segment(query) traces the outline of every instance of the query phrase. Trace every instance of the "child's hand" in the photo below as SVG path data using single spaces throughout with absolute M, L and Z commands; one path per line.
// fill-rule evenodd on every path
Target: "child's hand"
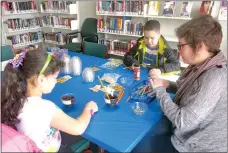
M 134 62 L 131 67 L 132 69 L 133 71 L 134 69 Z
M 89 110 L 93 110 L 94 113 L 98 111 L 98 107 L 96 103 L 92 101 L 91 101 L 87 103 L 85 107 L 85 109 Z
M 149 73 L 149 74 L 151 77 L 155 77 L 156 76 L 157 77 L 161 75 L 161 70 L 159 69 L 151 69 Z

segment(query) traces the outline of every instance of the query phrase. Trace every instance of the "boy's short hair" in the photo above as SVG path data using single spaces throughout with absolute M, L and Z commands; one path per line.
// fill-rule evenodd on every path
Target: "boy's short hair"
M 159 21 L 155 20 L 150 20 L 146 22 L 144 26 L 144 31 L 153 31 L 160 32 L 160 25 Z

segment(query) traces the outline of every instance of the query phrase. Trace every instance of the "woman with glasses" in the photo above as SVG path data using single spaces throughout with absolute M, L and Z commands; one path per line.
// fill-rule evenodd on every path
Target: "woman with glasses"
M 176 30 L 176 34 L 179 40 L 178 49 L 184 62 L 189 65 L 182 73 L 176 85 L 177 91 L 173 101 L 170 97 L 165 88 L 175 85 L 158 78 L 158 72 L 152 71 L 150 73 L 150 81 L 156 93 L 156 96 L 164 113 L 172 123 L 173 127 L 173 133 L 171 137 L 171 143 L 178 152 L 227 152 L 227 61 L 222 52 L 219 48 L 222 40 L 222 28 L 218 21 L 209 15 L 202 15 L 191 20 L 182 25 Z
M 124 62 L 125 66 L 129 67 L 134 65 L 135 64 L 139 65 L 140 64 L 150 69 L 154 68 L 155 69 L 161 73 L 179 73 L 180 68 L 180 64 L 174 52 L 169 46 L 167 42 L 164 37 L 160 34 L 160 23 L 156 20 L 150 20 L 145 23 L 144 28 L 144 36 L 140 38 L 137 40 L 137 44 L 131 48 L 129 52 L 125 54 L 123 62 Z

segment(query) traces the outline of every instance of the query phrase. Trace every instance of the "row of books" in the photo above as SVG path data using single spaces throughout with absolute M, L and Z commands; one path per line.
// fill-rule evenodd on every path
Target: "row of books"
M 44 1 L 40 4 L 41 12 L 54 12 L 52 11 L 57 12 L 69 12 L 69 7 L 71 3 L 72 5 L 72 1 L 46 1 L 48 0 Z
M 63 45 L 66 44 L 66 34 L 64 34 L 60 32 L 55 32 L 57 33 L 46 33 L 44 34 L 44 38 L 46 43 L 50 43 L 59 45 Z
M 180 2 L 181 4 L 180 6 L 175 4 L 179 2 L 173 1 L 165 1 L 163 9 L 160 3 L 160 1 L 133 1 L 115 0 L 111 1 L 103 0 L 98 0 L 96 4 L 96 13 L 99 14 L 123 15 L 141 15 L 145 16 L 159 15 L 159 9 L 162 9 L 162 15 L 165 16 L 172 17 L 177 14 L 181 17 L 190 17 L 193 4 L 193 2 L 184 1 Z M 214 1 L 203 1 L 201 2 L 200 11 L 199 9 L 200 14 L 211 14 L 214 5 Z M 218 19 L 223 18 L 223 19 L 227 18 L 227 0 L 222 0 L 219 12 Z M 175 11 L 179 11 L 176 13 L 175 15 Z M 179 8 L 176 7 L 178 6 Z
M 7 22 L 7 27 L 8 25 L 9 32 L 12 32 L 20 30 L 29 29 L 33 28 L 40 27 L 40 20 L 37 16 L 36 18 L 24 19 L 19 18 L 15 19 L 9 19 L 5 22 Z
M 3 12 L 4 14 L 15 13 L 33 12 L 37 11 L 36 2 L 33 0 L 34 1 L 19 2 L 15 1 L 9 2 L 11 1 L 3 1 L 2 0 L 1 5 L 3 9 Z
M 96 10 L 98 14 L 103 14 L 101 13 L 108 14 L 116 14 L 125 15 L 123 14 L 130 15 L 145 15 L 149 13 L 153 13 L 149 15 L 155 15 L 158 13 L 158 9 L 160 2 L 156 1 L 126 1 L 122 0 L 106 1 L 98 0 L 96 4 Z M 152 10 L 152 8 L 154 12 L 146 12 L 149 10 L 153 11 Z M 155 6 L 153 9 L 152 6 Z
M 127 1 L 121 0 L 123 1 L 118 0 L 112 1 L 103 1 L 99 0 L 97 3 L 96 10 L 97 8 L 97 14 L 106 14 L 125 15 L 158 15 L 159 13 L 160 6 L 160 1 Z M 175 1 L 165 1 L 165 4 L 163 10 L 163 15 L 166 16 L 172 16 L 174 15 Z M 191 12 L 192 4 L 194 3 L 190 2 L 182 2 L 181 11 L 180 16 L 189 17 Z
M 97 27 L 99 32 L 104 32 L 117 33 L 124 34 L 139 35 L 143 35 L 143 27 L 144 23 L 131 21 L 131 18 L 129 17 L 108 17 L 106 18 L 98 18 L 97 21 Z
M 98 43 L 106 45 L 110 54 L 116 54 L 123 55 L 128 52 L 129 52 L 130 48 L 131 48 L 135 45 L 137 41 L 135 40 L 121 40 L 105 39 L 99 39 Z
M 69 18 L 61 16 L 43 16 L 42 18 L 42 22 L 43 26 L 53 27 L 66 28 L 71 28 L 71 21 L 75 19 L 71 18 Z
M 37 42 L 41 40 L 42 40 L 42 34 L 39 30 L 39 32 L 31 32 L 23 34 L 11 36 L 10 38 L 12 42 L 13 45 L 20 44 L 24 44 L 28 43 L 26 44 L 33 42 Z

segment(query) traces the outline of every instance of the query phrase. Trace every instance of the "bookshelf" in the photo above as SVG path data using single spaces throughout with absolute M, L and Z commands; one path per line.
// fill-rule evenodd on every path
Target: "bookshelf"
M 40 0 L 39 4 L 40 8 L 40 15 L 42 26 L 42 30 L 44 34 L 44 41 L 45 47 L 57 47 L 65 44 L 66 43 L 65 34 L 77 31 L 79 28 L 79 22 L 78 15 L 79 11 L 78 2 L 75 0 L 53 0 L 49 1 L 45 0 Z
M 168 2 L 168 5 L 173 5 L 174 2 L 174 6 L 172 9 L 173 14 L 166 14 L 165 7 L 167 6 L 167 2 L 163 1 L 124 1 L 118 0 L 110 1 L 98 0 L 96 4 L 96 14 L 98 18 L 98 31 L 99 35 L 105 39 L 121 40 L 125 41 L 126 40 L 136 40 L 143 35 L 141 33 L 142 28 L 140 23 L 144 23 L 149 20 L 154 19 L 159 21 L 161 25 L 161 33 L 168 42 L 172 48 L 177 49 L 176 44 L 178 43 L 178 39 L 175 35 L 175 29 L 185 22 L 189 21 L 193 17 L 197 16 L 200 12 L 201 2 L 194 1 L 194 2 L 190 1 L 176 1 Z M 216 18 L 218 17 L 218 13 L 220 6 L 220 2 L 215 2 L 213 4 L 211 15 Z M 125 54 L 120 53 L 110 50 L 108 54 L 122 57 Z M 187 7 L 184 13 L 183 6 L 187 2 Z M 222 22 L 226 21 L 226 19 L 219 20 Z M 130 25 L 129 29 L 125 27 Z M 132 23 L 133 25 L 133 32 L 132 29 Z M 126 23 L 130 21 L 130 24 Z
M 2 44 L 5 45 L 12 45 L 12 48 L 18 50 L 30 46 L 35 46 L 39 45 L 42 48 L 47 48 L 51 46 L 57 46 L 64 45 L 65 41 L 64 36 L 61 36 L 79 29 L 78 10 L 78 2 L 75 0 L 14 0 L 8 1 L 6 0 L 1 1 L 2 15 L 2 31 L 3 35 L 1 36 Z M 57 37 L 48 37 L 53 39 L 51 40 L 45 40 L 44 35 L 47 33 L 58 33 Z
M 30 46 L 30 48 L 43 48 L 43 41 L 41 33 L 42 29 L 39 20 L 39 12 L 38 10 L 36 1 L 32 0 L 22 0 L 24 1 L 17 0 L 13 0 L 9 1 L 3 0 L 2 2 L 1 0 L 2 26 L 2 34 L 1 38 L 2 42 L 2 45 L 12 45 L 12 47 L 14 51 L 14 53 L 19 50 Z
M 166 20 L 178 22 L 181 21 L 180 23 L 186 22 L 192 18 L 189 16 L 184 17 L 176 15 L 170 16 L 166 16 L 162 15 L 161 10 L 161 9 L 164 5 L 160 5 L 160 2 L 128 1 L 130 2 L 124 1 L 119 1 L 117 0 L 112 2 L 102 1 L 98 1 L 96 4 L 96 15 L 98 16 L 98 33 L 102 35 L 105 39 L 109 39 L 110 37 L 114 39 L 117 37 L 117 39 L 124 40 L 137 40 L 138 38 L 143 36 L 142 29 L 142 24 L 151 19 L 155 19 L 159 21 L 162 20 Z M 178 40 L 174 34 L 175 33 L 162 33 L 162 34 L 166 40 L 170 43 L 176 43 L 179 41 Z M 108 54 L 123 57 L 124 53 L 120 51 L 121 52 L 114 50 L 114 51 L 110 49 Z M 152 2 L 158 9 L 155 11 L 151 10 L 150 6 L 151 8 Z M 120 20 L 122 27 L 118 27 L 119 24 L 117 20 Z M 125 25 L 129 26 L 131 27 L 126 29 Z M 131 23 L 128 25 L 127 21 Z M 100 21 L 103 23 L 99 23 Z M 130 6 L 130 8 L 127 7 Z M 109 6 L 108 8 L 106 7 Z M 160 8 L 160 13 L 159 11 Z M 111 27 L 106 27 L 109 26 Z M 133 31 L 131 30 L 134 29 Z

